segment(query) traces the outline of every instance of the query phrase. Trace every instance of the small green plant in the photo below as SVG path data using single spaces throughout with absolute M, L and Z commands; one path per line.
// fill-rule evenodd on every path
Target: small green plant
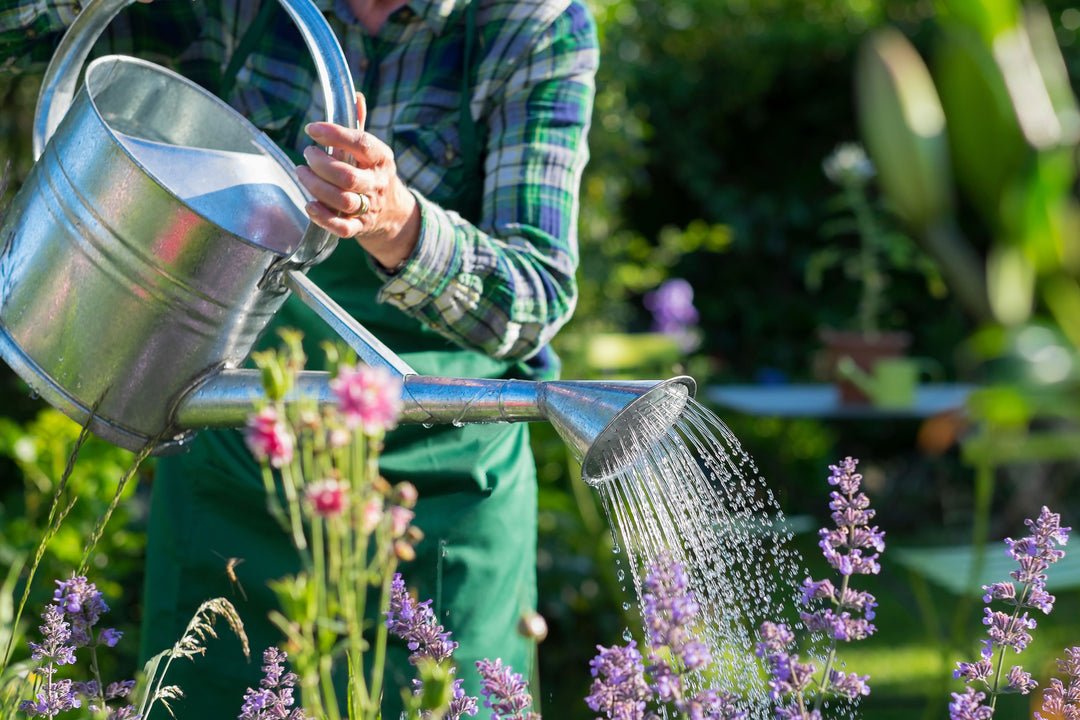
M 889 310 L 887 299 L 890 272 L 897 270 L 914 270 L 924 276 L 930 294 L 940 298 L 944 293 L 944 287 L 933 261 L 921 251 L 911 238 L 895 229 L 888 221 L 887 212 L 874 200 L 872 187 L 877 171 L 860 143 L 848 142 L 838 145 L 822 164 L 824 175 L 840 189 L 832 201 L 833 218 L 822 226 L 821 234 L 831 242 L 828 246 L 812 254 L 806 265 L 806 283 L 815 292 L 824 286 L 826 271 L 839 266 L 847 278 L 860 287 L 853 328 L 864 335 L 871 335 L 883 330 L 883 318 Z M 858 246 L 853 249 L 843 243 L 843 238 L 851 236 L 858 238 Z

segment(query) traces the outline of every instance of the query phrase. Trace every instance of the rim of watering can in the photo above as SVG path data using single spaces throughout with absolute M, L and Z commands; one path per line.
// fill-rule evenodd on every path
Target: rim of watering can
M 590 486 L 598 487 L 612 481 L 617 475 L 617 471 L 626 466 L 632 451 L 640 447 L 628 431 L 632 428 L 645 426 L 650 442 L 667 432 L 674 424 L 689 401 L 696 395 L 697 383 L 691 376 L 677 376 L 661 382 L 630 403 L 611 419 L 590 445 L 581 462 L 582 479 Z
M 61 39 L 44 73 L 37 101 L 32 129 L 33 158 L 37 160 L 69 108 L 77 91 L 80 74 L 95 43 L 114 18 L 125 8 L 137 0 L 89 0 L 83 7 Z M 327 121 L 355 129 L 357 125 L 355 84 L 341 45 L 322 13 L 311 0 L 277 0 L 296 25 L 313 60 L 323 95 Z M 310 221 L 292 255 L 282 260 L 293 266 L 303 266 L 324 259 L 327 250 L 336 244 L 336 238 Z

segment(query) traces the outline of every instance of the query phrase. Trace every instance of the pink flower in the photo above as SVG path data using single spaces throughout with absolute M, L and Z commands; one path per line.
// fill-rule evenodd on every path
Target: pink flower
M 402 537 L 408 529 L 409 524 L 416 515 L 413 511 L 401 506 L 393 506 L 390 511 L 391 515 L 391 533 L 393 538 Z
M 324 518 L 340 516 L 344 512 L 348 498 L 348 484 L 332 479 L 324 479 L 309 486 L 305 491 L 307 499 L 314 513 Z
M 294 439 L 286 423 L 280 419 L 274 407 L 268 406 L 249 418 L 245 432 L 245 440 L 248 447 L 258 461 L 268 460 L 272 467 L 279 468 L 293 460 Z
M 381 497 L 375 497 L 367 501 L 362 509 L 361 514 L 360 523 L 361 531 L 365 533 L 371 533 L 378 525 L 383 515 L 383 502 Z
M 338 407 L 345 419 L 346 426 L 352 429 L 361 427 L 366 434 L 377 434 L 396 427 L 402 408 L 402 382 L 384 369 L 361 366 L 354 368 L 344 366 L 339 369 L 338 375 L 329 385 L 338 398 Z

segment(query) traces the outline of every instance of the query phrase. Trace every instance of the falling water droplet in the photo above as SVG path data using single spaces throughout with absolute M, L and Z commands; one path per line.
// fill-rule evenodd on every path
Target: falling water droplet
M 629 642 L 634 639 L 632 633 L 628 627 L 623 630 L 622 637 L 625 642 Z
M 770 716 L 767 689 L 753 651 L 756 630 L 763 620 L 782 620 L 788 598 L 780 593 L 798 586 L 805 575 L 800 555 L 786 545 L 791 535 L 775 532 L 784 525 L 779 505 L 745 451 L 722 421 L 691 398 L 675 422 L 661 413 L 640 415 L 621 440 L 621 455 L 604 468 L 603 477 L 610 478 L 597 488 L 615 540 L 616 554 L 624 547 L 634 591 L 641 605 L 644 578 L 662 552 L 685 567 L 690 590 L 699 604 L 699 638 L 713 650 L 715 670 L 692 682 L 705 683 L 705 677 L 720 678 L 720 689 L 735 692 L 746 699 L 749 706 L 748 720 L 767 720 Z M 615 558 L 620 584 L 627 578 L 620 558 Z M 622 636 L 629 642 L 631 634 L 628 627 Z
M 631 603 L 627 601 L 624 601 L 622 605 L 624 611 L 629 611 L 631 608 Z
M 421 425 L 426 429 L 430 429 L 433 427 L 433 423 L 425 422 Z
M 39 392 L 34 388 L 30 388 L 29 398 L 32 400 L 38 400 L 40 397 Z

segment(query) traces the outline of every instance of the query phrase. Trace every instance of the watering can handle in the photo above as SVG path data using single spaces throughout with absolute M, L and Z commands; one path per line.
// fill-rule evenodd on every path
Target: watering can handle
M 92 47 L 106 27 L 122 10 L 135 0 L 91 0 L 79 14 L 60 42 L 45 72 L 37 102 L 32 133 L 33 156 L 36 161 L 70 107 L 75 94 L 80 73 Z M 279 0 L 298 28 L 313 58 L 327 109 L 327 121 L 351 128 L 357 127 L 355 88 L 342 48 L 320 12 L 310 0 Z M 301 242 L 289 260 L 290 266 L 303 265 L 319 257 L 331 244 L 331 234 L 310 222 Z

